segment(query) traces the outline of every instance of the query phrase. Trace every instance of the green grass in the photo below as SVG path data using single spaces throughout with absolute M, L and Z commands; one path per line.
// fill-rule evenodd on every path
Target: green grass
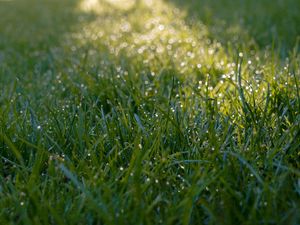
M 299 5 L 297 0 L 279 1 L 260 0 L 188 1 L 165 0 L 143 1 L 121 1 L 101 0 L 89 6 L 78 0 L 15 0 L 0 2 L 0 224 L 249 224 L 300 224 L 300 108 Z

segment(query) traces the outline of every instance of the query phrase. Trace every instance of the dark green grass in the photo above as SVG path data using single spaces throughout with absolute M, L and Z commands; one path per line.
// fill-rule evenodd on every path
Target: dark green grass
M 212 38 L 216 38 L 225 44 L 229 42 L 237 44 L 248 42 L 250 44 L 257 44 L 260 48 L 267 47 L 271 48 L 275 46 L 280 48 L 280 52 L 281 56 L 286 56 L 290 49 L 294 47 L 299 37 L 300 29 L 299 25 L 300 21 L 299 13 L 300 9 L 300 3 L 296 0 L 266 0 L 260 1 L 238 0 L 226 0 L 222 1 L 216 0 L 188 0 L 184 1 L 178 0 L 168 0 L 168 1 L 188 10 L 187 18 L 195 20 L 199 19 L 205 24 L 209 25 Z M 235 30 L 239 30 L 239 34 L 235 33 Z
M 299 160 L 300 154 L 300 116 L 299 79 L 300 71 L 297 41 L 299 15 L 293 12 L 300 5 L 295 1 L 287 1 L 282 11 L 278 0 L 277 5 L 265 0 L 255 3 L 251 1 L 239 1 L 237 8 L 246 19 L 246 26 L 238 28 L 227 12 L 234 9 L 230 3 L 223 7 L 217 2 L 202 1 L 205 7 L 216 5 L 221 17 L 207 19 L 200 11 L 197 18 L 191 1 L 184 2 L 184 7 L 175 1 L 157 1 L 151 6 L 141 3 L 137 6 L 129 9 L 100 0 L 101 11 L 86 11 L 79 7 L 79 0 L 20 1 L 0 2 L 0 139 L 0 224 L 229 224 L 300 224 L 300 180 Z M 282 27 L 279 19 L 271 19 L 260 23 L 258 18 L 265 18 L 264 10 L 269 5 L 272 17 L 284 18 L 291 23 Z M 269 23 L 277 27 L 278 39 L 268 35 L 256 36 L 257 32 L 269 29 Z M 253 22 L 247 12 L 239 8 L 249 4 L 253 7 L 261 7 Z M 232 27 L 231 32 L 217 32 L 220 19 Z M 160 18 L 146 27 L 147 20 Z M 159 31 L 154 29 L 161 24 L 165 25 Z M 146 37 L 152 37 L 148 43 Z M 131 28 L 127 30 L 127 22 Z

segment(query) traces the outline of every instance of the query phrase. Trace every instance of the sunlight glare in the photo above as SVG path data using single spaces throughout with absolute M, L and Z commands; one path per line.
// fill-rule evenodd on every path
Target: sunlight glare
M 106 2 L 119 9 L 122 9 L 127 10 L 131 8 L 136 4 L 137 4 L 139 0 L 105 0 Z
M 103 10 L 102 4 L 108 4 L 117 9 L 128 10 L 134 7 L 134 5 L 138 3 L 140 1 L 138 0 L 84 0 L 80 2 L 79 8 L 84 11 L 89 12 L 101 13 Z M 152 0 L 147 0 L 145 1 L 147 4 L 151 4 Z
M 99 0 L 84 0 L 80 2 L 79 8 L 80 10 L 88 12 L 95 12 L 100 13 L 101 11 L 101 5 Z

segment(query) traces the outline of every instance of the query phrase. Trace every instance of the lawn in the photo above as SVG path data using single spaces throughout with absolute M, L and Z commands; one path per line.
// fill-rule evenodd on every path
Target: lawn
M 0 0 L 0 224 L 88 224 L 203 224 L 246 225 L 267 224 L 300 225 L 300 0 L 43 0 Z

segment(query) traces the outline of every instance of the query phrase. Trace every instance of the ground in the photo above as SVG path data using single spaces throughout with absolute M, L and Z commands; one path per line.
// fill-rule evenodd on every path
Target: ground
M 19 0 L 0 1 L 0 224 L 249 224 L 300 224 L 300 89 L 300 46 L 300 4 L 298 0 L 226 0 L 222 1 L 196 0 Z

